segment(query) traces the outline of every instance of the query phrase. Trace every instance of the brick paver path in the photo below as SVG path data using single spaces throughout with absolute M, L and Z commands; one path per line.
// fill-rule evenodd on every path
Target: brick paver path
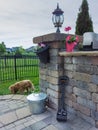
M 26 97 L 27 96 L 19 95 L 6 95 L 4 96 L 0 96 L 0 130 L 98 130 L 98 129 L 92 126 L 88 123 L 86 122 L 82 119 L 74 115 L 70 114 L 69 113 L 67 122 L 58 122 L 56 119 L 56 111 L 49 108 L 48 107 L 47 111 L 41 114 L 35 115 L 31 114 L 29 109 L 28 104 Z

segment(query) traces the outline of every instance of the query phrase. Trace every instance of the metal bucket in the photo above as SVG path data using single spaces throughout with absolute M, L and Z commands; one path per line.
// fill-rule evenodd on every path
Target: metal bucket
M 36 93 L 38 94 L 34 93 L 29 95 L 28 94 L 27 98 L 30 110 L 32 114 L 39 114 L 45 112 L 46 108 L 46 103 L 47 95 L 44 93 Z

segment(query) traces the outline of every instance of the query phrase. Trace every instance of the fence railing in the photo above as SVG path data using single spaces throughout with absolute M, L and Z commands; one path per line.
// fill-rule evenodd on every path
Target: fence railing
M 39 75 L 39 61 L 37 56 L 25 55 L 20 55 L 22 56 L 13 55 L 9 56 L 5 55 L 7 56 L 0 56 L 0 81 L 13 80 L 21 79 L 23 78 L 34 77 L 38 77 Z

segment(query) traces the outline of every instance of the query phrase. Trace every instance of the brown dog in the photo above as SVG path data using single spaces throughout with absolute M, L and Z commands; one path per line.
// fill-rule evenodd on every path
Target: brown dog
M 16 94 L 18 91 L 21 95 L 22 94 L 25 92 L 26 89 L 27 92 L 32 91 L 34 90 L 34 86 L 30 80 L 21 80 L 23 81 L 16 82 L 16 83 L 11 85 L 9 88 L 9 90 L 10 90 L 12 94 Z

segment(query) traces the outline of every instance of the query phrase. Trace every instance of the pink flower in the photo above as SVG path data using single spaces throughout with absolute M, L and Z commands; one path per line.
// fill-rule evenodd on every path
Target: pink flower
M 65 27 L 64 31 L 68 31 L 72 29 L 71 28 L 70 26 L 66 27 Z
M 72 27 L 68 26 L 68 30 L 71 30 L 71 28 Z
M 76 41 L 79 42 L 79 38 L 80 37 L 76 36 Z
M 41 43 L 39 43 L 40 48 L 41 47 L 45 47 L 45 44 Z
M 74 35 L 75 36 L 68 35 L 66 39 L 66 42 L 70 43 L 68 44 L 74 43 L 76 45 L 79 41 L 79 37 Z
M 69 31 L 68 28 L 65 28 L 64 31 Z
M 73 42 L 74 46 L 77 45 L 77 42 Z
M 67 43 L 70 39 L 71 37 L 69 34 L 66 39 Z
M 41 47 L 45 47 L 45 44 L 41 44 Z

